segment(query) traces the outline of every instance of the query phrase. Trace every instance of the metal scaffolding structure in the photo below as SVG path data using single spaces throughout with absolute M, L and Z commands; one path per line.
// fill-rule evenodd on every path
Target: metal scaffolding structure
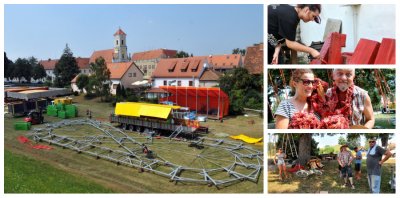
M 214 139 L 202 137 L 195 140 L 189 140 L 183 141 L 168 137 L 157 139 L 151 136 L 139 137 L 132 136 L 120 129 L 109 124 L 94 120 L 86 119 L 80 119 L 76 120 L 66 120 L 55 123 L 47 124 L 45 128 L 36 128 L 32 130 L 31 137 L 37 142 L 42 141 L 96 157 L 98 159 L 105 159 L 119 164 L 137 168 L 140 172 L 147 171 L 169 178 L 171 182 L 191 182 L 195 183 L 213 185 L 217 187 L 229 185 L 246 180 L 257 183 L 263 168 L 263 153 L 252 148 L 245 146 L 241 143 L 219 139 Z M 98 130 L 98 133 L 81 131 L 74 127 L 78 127 L 83 125 L 88 125 L 93 127 Z M 178 160 L 176 156 L 180 156 L 178 162 L 173 162 L 173 160 Z M 64 128 L 69 130 L 61 132 L 59 131 Z

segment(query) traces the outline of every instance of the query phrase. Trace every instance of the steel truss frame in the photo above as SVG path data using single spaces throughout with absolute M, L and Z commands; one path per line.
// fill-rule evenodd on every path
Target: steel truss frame
M 218 139 L 204 138 L 204 137 L 189 141 L 172 141 L 168 136 L 169 144 L 188 144 L 205 147 L 213 147 L 214 149 L 230 153 L 232 160 L 222 165 L 219 159 L 199 154 L 195 155 L 196 159 L 202 159 L 201 164 L 206 163 L 215 165 L 213 168 L 205 167 L 197 168 L 180 165 L 169 161 L 160 156 L 155 153 L 151 153 L 153 156 L 143 152 L 145 148 L 151 150 L 153 141 L 152 137 L 141 138 L 130 136 L 122 130 L 111 125 L 111 124 L 89 119 L 78 119 L 76 120 L 66 120 L 54 123 L 47 124 L 45 128 L 34 128 L 30 136 L 37 142 L 42 141 L 75 151 L 79 153 L 84 153 L 95 157 L 98 159 L 105 159 L 123 165 L 131 167 L 138 168 L 139 172 L 148 171 L 169 178 L 171 182 L 191 182 L 195 183 L 213 185 L 218 188 L 222 186 L 228 186 L 246 180 L 257 183 L 263 168 L 263 153 L 240 143 Z M 78 125 L 89 125 L 101 131 L 104 135 L 76 136 L 58 135 L 54 130 L 58 128 L 75 126 Z M 171 149 L 170 152 L 181 153 L 194 156 L 193 154 Z M 108 147 L 103 144 L 116 143 L 115 147 Z M 191 172 L 188 175 L 182 174 L 184 172 Z

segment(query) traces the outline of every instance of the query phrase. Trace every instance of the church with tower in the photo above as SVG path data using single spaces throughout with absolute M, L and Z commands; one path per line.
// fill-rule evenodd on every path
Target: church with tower
M 127 50 L 126 33 L 121 30 L 121 28 L 120 27 L 114 35 L 114 49 L 112 62 L 126 62 L 130 61 L 130 54 L 128 54 Z

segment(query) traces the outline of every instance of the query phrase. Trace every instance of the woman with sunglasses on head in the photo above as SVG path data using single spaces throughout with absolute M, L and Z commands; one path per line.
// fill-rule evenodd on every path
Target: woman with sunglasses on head
M 299 43 L 295 41 L 296 35 L 296 30 L 301 18 L 301 20 L 306 23 L 312 21 L 314 21 L 319 24 L 321 20 L 319 16 L 321 12 L 321 4 L 299 4 L 295 7 L 285 4 L 275 4 L 271 5 L 268 5 L 268 64 L 278 64 L 278 57 L 280 49 L 282 44 L 286 44 L 287 47 L 293 50 L 298 51 L 309 53 L 314 58 L 320 58 L 320 53 L 316 50 L 312 48 Z
M 316 82 L 312 70 L 308 69 L 297 69 L 292 72 L 292 75 L 290 81 L 290 86 L 292 87 L 292 91 L 294 91 L 294 96 L 287 100 L 282 101 L 279 105 L 275 113 L 276 122 L 275 127 L 277 129 L 285 129 L 289 128 L 289 124 L 291 121 L 294 114 L 300 112 L 309 113 L 313 113 L 312 107 L 307 98 L 310 97 L 314 89 L 314 85 Z M 315 117 L 319 119 L 319 115 L 315 113 Z

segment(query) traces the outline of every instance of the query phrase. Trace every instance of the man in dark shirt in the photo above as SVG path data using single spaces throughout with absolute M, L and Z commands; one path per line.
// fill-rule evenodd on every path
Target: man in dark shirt
M 314 21 L 320 24 L 320 19 L 319 15 L 321 12 L 321 4 L 299 4 L 295 7 L 285 4 L 279 4 L 277 5 L 268 5 L 268 64 L 278 64 L 277 60 L 280 48 L 283 43 L 286 43 L 287 47 L 293 50 L 304 52 L 311 54 L 315 58 L 319 58 L 320 54 L 317 50 L 301 44 L 295 41 L 297 27 L 300 21 L 300 18 L 304 22 Z M 275 48 L 278 51 L 275 54 Z
M 388 149 L 386 150 L 380 146 L 376 145 L 376 139 L 372 137 L 369 141 L 369 145 L 370 147 L 367 153 L 367 160 L 366 162 L 367 166 L 368 182 L 372 193 L 380 193 L 381 173 L 381 167 L 383 163 L 389 159 L 392 155 L 392 154 Z M 382 159 L 383 154 L 384 155 L 386 156 Z

